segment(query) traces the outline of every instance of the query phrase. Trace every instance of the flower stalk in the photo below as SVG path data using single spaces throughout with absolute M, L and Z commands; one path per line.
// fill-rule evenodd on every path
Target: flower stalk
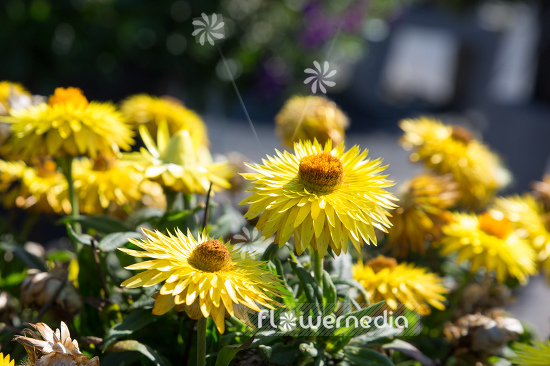
M 206 354 L 206 331 L 207 319 L 203 317 L 197 321 L 197 366 L 205 366 Z
M 71 156 L 66 156 L 62 158 L 62 169 L 63 173 L 67 179 L 69 192 L 69 198 L 71 206 L 71 217 L 76 220 L 79 216 L 79 204 L 77 195 L 74 187 L 73 172 L 73 162 L 74 158 Z M 81 226 L 79 222 L 74 222 L 74 229 L 77 234 L 81 234 L 82 232 Z
M 323 283 L 322 279 L 323 275 L 323 257 L 321 257 L 318 251 L 316 251 L 312 250 L 312 264 L 315 278 L 322 292 Z

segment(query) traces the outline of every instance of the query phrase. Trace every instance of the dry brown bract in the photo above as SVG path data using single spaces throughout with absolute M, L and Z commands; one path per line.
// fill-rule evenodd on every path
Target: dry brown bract
M 82 303 L 78 292 L 70 282 L 65 283 L 65 274 L 61 268 L 57 268 L 49 272 L 41 272 L 33 268 L 27 272 L 28 276 L 23 282 L 20 289 L 22 305 L 33 306 L 40 308 L 46 304 L 56 293 L 60 286 L 64 286 L 55 301 L 54 308 L 64 313 L 75 314 L 80 310 Z
M 97 356 L 91 359 L 87 356 L 81 353 L 77 341 L 71 339 L 69 331 L 65 323 L 61 322 L 61 327 L 54 332 L 46 323 L 29 324 L 33 327 L 40 333 L 42 340 L 32 329 L 24 329 L 25 336 L 15 336 L 14 340 L 22 344 L 25 348 L 31 362 L 34 366 L 99 366 L 99 359 Z
M 476 362 L 484 362 L 489 356 L 501 355 L 506 346 L 509 341 L 517 339 L 517 334 L 523 333 L 523 329 L 520 322 L 516 319 L 505 316 L 502 310 L 495 309 L 486 316 L 479 313 L 466 315 L 460 318 L 454 323 L 446 323 L 444 331 L 446 337 L 453 342 L 453 354 L 458 358 L 470 364 L 476 364 Z

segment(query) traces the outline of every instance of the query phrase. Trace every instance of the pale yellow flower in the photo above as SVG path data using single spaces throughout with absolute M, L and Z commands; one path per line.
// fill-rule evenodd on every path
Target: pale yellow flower
M 455 213 L 452 217 L 452 221 L 443 228 L 443 236 L 440 243 L 442 256 L 457 253 L 459 262 L 469 261 L 471 265 L 471 271 L 474 272 L 481 268 L 485 268 L 487 272 L 494 272 L 498 281 L 503 283 L 510 275 L 516 278 L 522 283 L 526 283 L 529 276 L 536 274 L 535 252 L 526 240 L 519 237 L 513 229 L 513 225 L 509 220 L 486 213 L 479 216 L 467 214 Z
M 292 147 L 294 143 L 303 140 L 315 140 L 324 145 L 328 140 L 332 140 L 335 146 L 343 142 L 345 135 L 344 130 L 348 128 L 349 123 L 347 118 L 334 102 L 323 96 L 292 96 L 285 104 L 275 118 L 276 128 L 277 133 L 287 147 Z
M 297 253 L 301 254 L 310 243 L 320 256 L 324 256 L 330 246 L 334 253 L 347 252 L 349 239 L 359 251 L 363 243 L 377 243 L 374 227 L 384 231 L 390 226 L 387 210 L 395 207 L 395 197 L 384 189 L 393 185 L 381 172 L 386 168 L 381 166 L 381 159 L 370 161 L 367 157 L 368 150 L 361 151 L 357 145 L 346 152 L 343 144 L 333 148 L 330 140 L 324 147 L 317 142 L 306 141 L 294 144 L 294 154 L 277 151 L 277 156 L 263 161 L 265 165 L 248 165 L 256 172 L 241 174 L 253 183 L 252 195 L 241 202 L 241 204 L 252 204 L 244 217 L 251 219 L 261 216 L 256 226 L 266 238 L 276 233 L 275 242 L 282 248 L 293 233 Z
M 398 264 L 394 258 L 380 256 L 365 263 L 359 263 L 353 266 L 353 278 L 363 286 L 369 296 L 369 300 L 372 304 L 383 300 L 392 309 L 397 309 L 398 304 L 402 303 L 405 307 L 422 315 L 428 315 L 431 311 L 430 305 L 439 310 L 445 310 L 444 302 L 448 291 L 443 285 L 443 280 L 434 274 L 428 272 L 427 268 L 417 267 L 413 264 L 403 263 Z
M 11 116 L 1 119 L 11 124 L 13 135 L 7 143 L 11 154 L 21 154 L 23 158 L 30 160 L 44 156 L 60 157 L 69 156 L 87 155 L 93 157 L 97 156 L 100 152 L 104 154 L 117 154 L 120 148 L 128 150 L 133 142 L 132 134 L 123 117 L 112 104 L 95 102 L 89 103 L 80 90 L 75 88 L 57 88 L 54 95 L 50 97 L 48 104 L 42 103 L 23 109 L 11 110 Z
M 497 191 L 506 186 L 510 180 L 510 174 L 502 165 L 497 155 L 490 151 L 488 147 L 475 139 L 473 135 L 466 129 L 456 126 L 448 126 L 435 119 L 423 117 L 415 120 L 404 120 L 400 122 L 400 126 L 405 132 L 400 144 L 407 150 L 411 150 L 411 161 L 423 161 L 426 166 L 441 174 L 446 174 L 450 173 L 458 184 L 461 195 L 459 201 L 462 205 L 473 209 L 477 209 L 487 204 Z
M 139 125 L 144 125 L 152 136 L 156 138 L 157 130 L 162 123 L 166 123 L 171 136 L 179 131 L 184 129 L 188 131 L 196 148 L 208 145 L 207 128 L 200 116 L 193 111 L 187 108 L 177 99 L 170 97 L 163 97 L 161 98 L 144 94 L 140 94 L 129 97 L 121 103 L 121 110 L 130 123 L 132 123 L 137 129 Z
M 143 230 L 147 240 L 129 240 L 145 251 L 139 251 L 122 248 L 120 250 L 135 257 L 153 258 L 152 260 L 136 263 L 125 268 L 132 270 L 146 270 L 121 283 L 127 288 L 148 287 L 165 282 L 155 297 L 153 314 L 161 315 L 174 308 L 178 311 L 185 311 L 193 319 L 211 317 L 222 334 L 225 328 L 225 317 L 235 316 L 248 321 L 246 308 L 259 312 L 259 304 L 271 309 L 276 303 L 271 297 L 280 295 L 280 280 L 269 272 L 262 262 L 253 259 L 239 248 L 208 237 L 205 233 L 199 234 L 196 240 L 188 230 L 187 236 L 177 229 L 174 235 L 166 236 L 157 231 Z

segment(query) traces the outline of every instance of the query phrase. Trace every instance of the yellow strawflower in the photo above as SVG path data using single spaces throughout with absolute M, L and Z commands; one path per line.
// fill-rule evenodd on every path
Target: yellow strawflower
M 171 136 L 182 129 L 189 131 L 192 140 L 196 147 L 208 145 L 207 131 L 206 126 L 200 116 L 193 111 L 185 107 L 179 100 L 169 97 L 158 97 L 145 94 L 140 94 L 129 97 L 121 103 L 121 111 L 125 116 L 137 129 L 139 125 L 145 125 L 152 136 L 156 138 L 157 129 L 161 123 L 166 123 Z
M 0 109 L 4 109 L 7 112 L 10 108 L 9 98 L 12 94 L 21 95 L 21 94 L 28 95 L 30 98 L 30 93 L 19 83 L 12 82 L 8 81 L 0 81 Z
M 522 196 L 501 197 L 496 199 L 491 207 L 494 215 L 501 215 L 512 222 L 519 236 L 528 240 L 532 245 L 537 255 L 536 261 L 539 265 L 546 273 L 548 280 L 550 280 L 550 232 L 547 228 L 548 222 L 548 217 L 545 213 L 541 204 L 536 201 L 531 195 L 526 194 Z
M 74 161 L 74 175 L 75 187 L 78 197 L 80 205 L 80 211 L 86 214 L 95 215 L 101 215 L 108 209 L 112 211 L 118 208 L 135 202 L 141 199 L 142 193 L 140 190 L 140 185 L 144 179 L 143 174 L 137 171 L 130 163 L 118 160 L 115 157 L 105 156 L 101 154 L 94 160 L 83 158 Z
M 3 353 L 0 352 L 0 366 L 15 366 L 15 360 L 12 359 L 10 362 L 10 356 L 8 355 L 4 356 Z
M 458 184 L 461 195 L 459 202 L 464 206 L 474 209 L 482 207 L 502 188 L 510 182 L 510 174 L 502 165 L 497 155 L 490 151 L 487 146 L 476 140 L 469 131 L 461 127 L 444 125 L 439 121 L 431 118 L 423 117 L 415 120 L 404 120 L 400 122 L 400 126 L 405 132 L 401 142 L 404 149 L 412 151 L 410 158 L 413 162 L 422 161 L 430 168 L 441 174 L 451 173 Z
M 330 138 L 335 146 L 343 142 L 345 135 L 344 130 L 348 128 L 349 123 L 347 118 L 334 102 L 323 96 L 293 96 L 284 105 L 275 118 L 276 128 L 276 132 L 286 146 L 292 147 L 294 143 L 303 140 L 312 140 L 317 139 L 318 143 L 325 144 Z
M 8 162 L 0 159 L 0 192 L 2 195 L 2 204 L 7 208 L 17 207 L 38 212 L 48 212 L 65 213 L 70 212 L 70 204 L 68 200 L 67 183 L 62 173 L 57 170 L 57 166 L 55 162 L 47 159 L 35 160 L 36 166 L 29 166 L 21 161 Z
M 260 311 L 259 304 L 271 309 L 277 303 L 270 297 L 282 295 L 279 289 L 280 280 L 266 269 L 262 262 L 253 259 L 239 248 L 209 237 L 204 232 L 195 239 L 189 231 L 186 237 L 178 228 L 174 235 L 166 236 L 157 231 L 144 230 L 145 240 L 129 240 L 145 251 L 139 251 L 122 248 L 120 250 L 135 257 L 151 258 L 152 260 L 136 263 L 125 268 L 132 270 L 146 270 L 121 283 L 127 288 L 148 287 L 164 282 L 160 290 L 155 296 L 153 314 L 160 315 L 164 314 L 173 308 L 177 311 L 185 311 L 192 319 L 199 319 L 203 317 L 211 317 L 221 334 L 225 330 L 225 317 L 236 316 L 247 322 L 246 309 Z
M 514 351 L 515 355 L 513 356 L 509 356 L 508 359 L 513 365 L 524 366 L 546 366 L 550 365 L 550 340 L 534 342 L 530 345 L 520 343 L 516 343 L 511 347 Z
M 513 229 L 513 223 L 505 218 L 492 216 L 489 212 L 478 216 L 469 214 L 453 213 L 452 222 L 443 227 L 443 236 L 440 243 L 442 256 L 457 253 L 459 262 L 466 261 L 471 262 L 471 272 L 476 271 L 481 268 L 485 268 L 489 272 L 495 272 L 496 278 L 499 282 L 504 282 L 509 275 L 516 278 L 522 283 L 526 283 L 529 276 L 536 274 L 535 252 L 526 240 L 519 237 Z
M 15 366 L 15 360 L 12 359 L 10 362 L 10 356 L 8 355 L 4 356 L 3 353 L 0 352 L 0 366 Z
M 301 254 L 310 243 L 322 258 L 330 246 L 335 253 L 347 252 L 348 238 L 359 251 L 364 242 L 377 244 L 374 227 L 384 231 L 390 226 L 387 209 L 395 207 L 393 201 L 397 199 L 384 188 L 394 185 L 385 176 L 379 174 L 386 168 L 381 166 L 381 158 L 371 162 L 367 157 L 368 150 L 361 151 L 359 147 L 355 146 L 346 152 L 343 143 L 333 149 L 330 139 L 324 147 L 316 141 L 299 142 L 294 145 L 294 154 L 277 151 L 277 156 L 263 160 L 264 165 L 247 165 L 256 172 L 241 174 L 253 183 L 252 195 L 241 202 L 241 204 L 252 204 L 245 216 L 249 220 L 261 215 L 256 227 L 262 231 L 263 236 L 268 237 L 276 232 L 275 243 L 282 247 L 293 233 L 297 253 Z
M 214 189 L 229 188 L 230 184 L 226 179 L 231 176 L 231 170 L 226 162 L 214 163 L 207 147 L 195 148 L 188 130 L 180 130 L 170 137 L 166 123 L 160 123 L 158 132 L 156 144 L 144 125 L 139 127 L 141 137 L 146 147 L 141 149 L 139 153 L 130 153 L 125 155 L 125 159 L 132 162 L 137 169 L 143 172 L 146 178 L 158 183 L 174 191 L 182 191 L 187 194 L 193 193 L 206 194 L 212 181 Z
M 449 175 L 439 176 L 428 174 L 423 174 L 414 178 L 405 185 L 401 195 L 398 208 L 393 211 L 390 220 L 392 226 L 387 235 L 387 244 L 394 249 L 395 254 L 403 258 L 410 252 L 425 253 L 425 240 L 435 240 L 441 236 L 441 227 L 448 222 L 450 215 L 449 209 L 455 205 L 458 197 L 457 185 Z
M 359 263 L 353 266 L 353 278 L 363 286 L 369 296 L 370 303 L 385 301 L 390 308 L 395 310 L 401 302 L 405 307 L 422 315 L 430 314 L 431 310 L 430 305 L 439 310 L 445 310 L 444 300 L 448 291 L 443 285 L 443 280 L 430 272 L 425 268 L 417 267 L 413 264 L 402 263 L 398 264 L 394 258 L 380 256 L 365 263 Z
M 133 141 L 132 132 L 125 122 L 123 117 L 111 103 L 88 102 L 80 89 L 74 88 L 57 88 L 47 103 L 42 103 L 23 109 L 11 111 L 11 116 L 1 119 L 11 124 L 13 135 L 8 142 L 11 154 L 21 154 L 24 159 L 30 159 L 43 156 L 61 157 L 70 156 L 87 155 L 93 157 L 97 156 L 100 152 L 106 154 L 115 154 L 119 152 L 119 148 L 129 150 Z

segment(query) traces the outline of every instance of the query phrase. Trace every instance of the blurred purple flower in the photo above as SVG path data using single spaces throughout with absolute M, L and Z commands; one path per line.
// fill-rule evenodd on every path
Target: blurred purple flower
M 328 15 L 322 3 L 317 0 L 312 0 L 306 4 L 303 10 L 304 21 L 304 25 L 299 37 L 301 45 L 307 48 L 318 48 L 335 36 L 339 28 L 343 31 L 347 33 L 355 34 L 359 32 L 365 13 L 367 0 L 358 0 L 343 13 L 335 15 Z

